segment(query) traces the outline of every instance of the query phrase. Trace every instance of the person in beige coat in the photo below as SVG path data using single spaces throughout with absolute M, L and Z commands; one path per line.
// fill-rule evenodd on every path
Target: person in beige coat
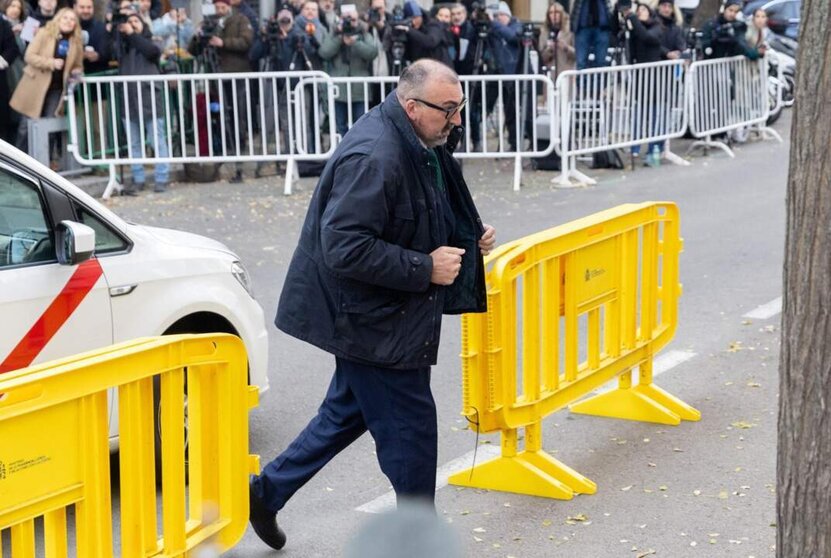
M 542 27 L 539 39 L 539 48 L 543 64 L 550 68 L 550 77 L 555 80 L 562 71 L 575 69 L 576 57 L 574 43 L 574 34 L 570 31 L 569 15 L 559 2 L 554 1 L 548 8 L 545 22 Z
M 70 77 L 82 75 L 83 68 L 83 45 L 80 26 L 75 11 L 66 8 L 60 10 L 48 24 L 38 31 L 25 53 L 25 65 L 23 73 L 10 102 L 10 106 L 23 116 L 19 127 L 17 146 L 24 151 L 28 151 L 28 120 L 44 117 L 59 116 L 63 114 L 63 99 Z

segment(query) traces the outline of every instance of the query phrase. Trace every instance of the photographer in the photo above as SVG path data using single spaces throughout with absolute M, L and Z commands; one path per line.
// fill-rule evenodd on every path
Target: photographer
M 296 64 L 297 59 L 305 41 L 305 34 L 295 27 L 293 12 L 289 6 L 283 5 L 274 18 L 268 20 L 255 40 L 250 53 L 250 58 L 253 65 L 262 71 L 271 72 L 285 72 L 291 69 L 294 62 L 298 70 L 304 69 L 302 64 Z M 288 97 L 287 84 L 289 89 L 295 85 L 296 80 L 278 79 L 274 80 L 266 79 L 262 84 L 265 119 L 265 128 L 262 133 L 270 140 L 278 127 L 281 136 L 273 138 L 274 143 L 280 142 L 277 152 L 284 153 L 289 152 Z M 261 176 L 265 163 L 257 162 L 256 176 Z M 274 125 L 276 116 L 278 124 Z
M 644 4 L 638 4 L 634 13 L 631 6 L 621 9 L 630 33 L 630 43 L 631 63 L 638 64 L 657 62 L 662 59 L 662 46 L 661 42 L 663 30 L 654 12 Z M 645 128 L 650 127 L 644 134 L 650 136 L 658 135 L 661 130 L 667 103 L 661 96 L 666 94 L 666 88 L 660 86 L 658 78 L 653 79 L 644 79 L 634 84 L 633 95 L 638 99 L 632 128 L 634 137 L 643 137 Z M 649 143 L 649 151 L 644 161 L 648 166 L 659 167 L 664 141 Z M 632 157 L 639 157 L 641 145 L 632 145 L 631 150 Z
M 243 14 L 233 13 L 229 0 L 214 0 L 216 18 L 204 18 L 191 41 L 189 49 L 191 53 L 202 58 L 203 71 L 210 73 L 242 73 L 250 71 L 248 52 L 253 42 L 253 30 L 248 19 Z M 226 144 L 229 155 L 240 154 L 246 150 L 247 140 L 247 121 L 245 117 L 250 101 L 246 92 L 246 79 L 222 81 L 226 138 Z M 237 162 L 235 175 L 229 180 L 235 183 L 243 181 L 241 164 Z M 210 96 L 215 99 L 219 98 L 218 94 L 214 93 Z M 240 152 L 235 151 L 238 143 Z
M 366 77 L 370 75 L 370 63 L 378 55 L 378 46 L 364 24 L 360 22 L 356 10 L 344 12 L 342 7 L 341 20 L 334 28 L 334 33 L 327 35 L 319 50 L 320 57 L 328 62 L 329 74 L 334 77 Z M 355 83 L 348 88 L 340 87 L 339 97 L 335 97 L 335 110 L 337 133 L 343 138 L 351 124 L 355 122 L 364 114 L 364 89 L 362 84 Z M 348 118 L 351 105 L 351 123 Z
M 160 157 L 169 157 L 164 110 L 163 85 L 159 83 L 143 82 L 139 84 L 135 82 L 128 82 L 125 93 L 115 96 L 121 106 L 122 120 L 129 142 L 129 155 L 132 159 L 145 157 L 145 147 L 142 143 L 142 126 L 147 143 L 156 150 L 155 156 Z M 125 22 L 118 24 L 116 30 L 121 38 L 119 42 L 120 50 L 117 54 L 119 63 L 119 74 L 128 76 L 145 75 L 154 76 L 160 74 L 159 65 L 162 50 L 153 40 L 151 31 L 139 14 L 130 11 Z M 145 175 L 143 166 L 139 164 L 131 165 L 132 184 L 124 189 L 123 194 L 134 196 L 145 187 Z M 164 192 L 167 188 L 169 168 L 168 163 L 157 163 L 154 168 L 154 192 Z
M 543 65 L 548 67 L 550 77 L 556 81 L 557 77 L 561 72 L 575 69 L 576 53 L 574 45 L 574 36 L 570 29 L 570 20 L 568 14 L 560 3 L 555 2 L 548 7 L 546 19 L 542 27 L 539 42 L 539 49 Z
M 365 15 L 365 20 L 368 26 L 368 30 L 376 44 L 378 51 L 378 55 L 372 60 L 371 75 L 378 77 L 385 77 L 391 75 L 390 62 L 391 58 L 388 54 L 390 43 L 390 27 L 388 24 L 389 17 L 385 10 L 385 0 L 372 0 L 370 8 Z M 382 97 L 379 90 L 373 89 L 371 107 L 379 103 Z
M 451 68 L 454 66 L 448 50 L 454 42 L 449 32 L 449 10 L 446 23 L 438 20 L 428 20 L 415 0 L 407 0 L 404 6 L 404 17 L 410 20 L 409 25 L 396 25 L 397 29 L 406 31 L 406 43 L 405 58 L 408 64 L 423 58 L 429 58 L 440 62 Z
M 747 26 L 744 22 L 737 19 L 741 4 L 741 0 L 726 0 L 722 13 L 706 23 L 702 31 L 702 44 L 706 58 L 724 58 L 739 55 L 743 55 L 751 60 L 756 60 L 765 54 L 766 47 L 763 43 L 757 48 L 751 47 L 746 40 Z
M 523 31 L 522 24 L 513 16 L 506 2 L 501 1 L 492 16 L 492 26 L 488 39 L 488 48 L 493 57 L 495 65 L 495 73 L 503 75 L 521 74 L 520 59 L 522 53 L 521 42 Z M 517 151 L 516 126 L 516 99 L 514 82 L 488 82 L 486 89 L 487 97 L 487 114 L 491 113 L 499 96 L 499 85 L 502 83 L 502 100 L 504 112 L 504 122 L 508 132 L 510 151 Z
M 76 0 L 74 9 L 79 19 L 85 46 L 84 53 L 84 74 L 91 74 L 106 71 L 110 57 L 110 37 L 106 30 L 104 22 L 95 19 L 93 0 Z

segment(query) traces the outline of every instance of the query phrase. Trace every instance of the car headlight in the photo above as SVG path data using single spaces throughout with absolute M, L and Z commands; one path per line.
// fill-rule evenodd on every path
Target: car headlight
M 253 299 L 254 297 L 253 289 L 248 272 L 240 261 L 233 261 L 231 270 L 233 275 L 248 293 Z

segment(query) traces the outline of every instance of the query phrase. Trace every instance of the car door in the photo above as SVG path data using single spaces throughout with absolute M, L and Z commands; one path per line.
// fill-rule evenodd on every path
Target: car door
M 112 344 L 112 321 L 108 286 L 99 262 L 94 258 L 78 265 L 60 265 L 57 260 L 55 246 L 55 224 L 67 216 L 58 206 L 69 207 L 65 194 L 44 183 L 34 174 L 10 161 L 0 160 L 0 373 Z

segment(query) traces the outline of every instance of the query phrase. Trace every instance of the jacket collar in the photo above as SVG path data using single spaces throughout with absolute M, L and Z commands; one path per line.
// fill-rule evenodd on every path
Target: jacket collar
M 405 141 L 405 145 L 409 153 L 416 159 L 426 160 L 428 155 L 427 150 L 423 145 L 417 136 L 414 129 L 398 99 L 396 88 L 387 96 L 381 107 L 382 113 L 391 120 Z

